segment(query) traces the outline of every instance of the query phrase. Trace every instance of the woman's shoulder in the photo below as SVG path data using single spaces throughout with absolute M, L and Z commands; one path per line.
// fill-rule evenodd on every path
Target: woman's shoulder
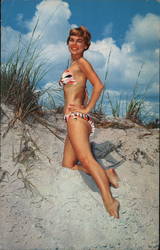
M 85 70 L 89 69 L 87 70 L 92 69 L 92 65 L 91 64 L 86 58 L 82 57 L 81 58 L 77 60 L 77 63 L 81 69 L 87 69 Z
M 91 64 L 86 58 L 82 57 L 78 59 L 77 62 L 78 64 L 85 65 L 91 65 Z

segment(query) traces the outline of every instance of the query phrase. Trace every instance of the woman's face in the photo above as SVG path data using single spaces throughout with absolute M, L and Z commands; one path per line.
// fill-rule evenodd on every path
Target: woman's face
M 87 47 L 87 45 L 86 45 L 83 37 L 82 36 L 78 36 L 72 35 L 74 36 L 70 36 L 69 40 L 68 45 L 69 50 L 72 55 L 79 55 L 83 54 L 84 51 Z

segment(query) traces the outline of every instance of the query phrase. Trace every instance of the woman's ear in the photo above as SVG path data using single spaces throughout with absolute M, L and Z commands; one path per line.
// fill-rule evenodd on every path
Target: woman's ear
M 84 48 L 86 51 L 88 48 L 87 44 Z

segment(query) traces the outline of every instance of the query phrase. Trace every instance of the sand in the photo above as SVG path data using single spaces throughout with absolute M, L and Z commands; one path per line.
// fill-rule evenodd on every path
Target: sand
M 120 250 L 145 250 L 158 249 L 159 239 L 158 233 L 159 209 L 158 197 L 159 187 L 159 155 L 158 151 L 159 131 L 158 129 L 147 130 L 139 126 L 128 129 L 102 128 L 97 128 L 93 137 L 91 137 L 91 141 L 98 149 L 107 142 L 115 146 L 109 154 L 103 155 L 103 159 L 99 159 L 103 166 L 114 166 L 121 180 L 119 189 L 111 188 L 112 193 L 120 202 L 120 219 L 118 220 L 109 216 L 105 209 L 98 189 L 91 177 L 80 171 L 75 171 L 60 167 L 61 163 L 63 151 L 63 142 L 56 137 L 45 127 L 35 122 L 30 126 L 19 121 L 9 131 L 4 138 L 1 137 L 1 142 L 0 195 L 0 249 L 7 250 L 57 250 L 95 250 L 111 249 Z M 62 131 L 58 134 L 64 139 L 66 134 L 66 127 L 61 114 L 48 117 L 48 121 L 55 124 Z M 5 108 L 8 118 L 4 115 L 1 122 L 1 136 L 5 133 L 8 122 L 12 116 L 12 110 Z

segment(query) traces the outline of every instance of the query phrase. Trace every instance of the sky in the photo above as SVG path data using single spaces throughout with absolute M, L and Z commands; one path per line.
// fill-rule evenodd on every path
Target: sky
M 37 48 L 41 51 L 40 61 L 44 63 L 48 71 L 41 83 L 41 88 L 50 88 L 50 95 L 52 95 L 59 79 L 61 74 L 67 66 L 70 57 L 67 49 L 66 40 L 70 28 L 82 25 L 87 27 L 92 35 L 92 42 L 89 50 L 85 52 L 84 57 L 91 62 L 95 70 L 106 85 L 104 104 L 105 112 L 110 113 L 109 103 L 107 105 L 107 94 L 108 92 L 113 101 L 119 100 L 120 96 L 122 105 L 126 103 L 126 100 L 132 93 L 138 78 L 137 96 L 145 94 L 145 112 L 149 112 L 150 116 L 158 116 L 159 86 L 159 63 L 160 31 L 160 0 L 3 0 L 2 5 L 2 46 L 1 53 L 3 62 L 8 58 L 12 51 L 15 51 L 20 33 L 24 44 L 29 40 L 38 18 L 38 25 L 35 32 L 35 37 L 40 37 Z M 89 93 L 91 93 L 91 84 L 87 83 Z M 105 81 L 105 72 L 109 72 Z

